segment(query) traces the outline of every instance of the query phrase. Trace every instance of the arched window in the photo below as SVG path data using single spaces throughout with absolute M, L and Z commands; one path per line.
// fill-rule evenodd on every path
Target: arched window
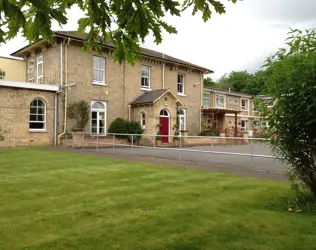
M 167 110 L 163 109 L 162 111 L 161 109 L 160 116 L 169 117 L 169 114 Z
M 184 109 L 179 109 L 177 112 L 177 114 L 179 118 L 179 125 L 180 131 L 182 130 L 186 130 L 186 110 Z
M 42 99 L 36 98 L 31 101 L 30 106 L 29 126 L 29 129 L 32 130 L 45 130 L 46 128 L 46 104 Z
M 145 114 L 146 113 L 142 112 L 140 114 L 140 123 L 143 129 L 145 129 Z
M 102 102 L 92 102 L 91 105 L 91 134 L 94 135 L 105 135 L 106 133 L 106 104 Z

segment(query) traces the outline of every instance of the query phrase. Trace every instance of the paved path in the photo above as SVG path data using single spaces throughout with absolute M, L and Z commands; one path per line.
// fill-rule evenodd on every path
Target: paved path
M 121 159 L 139 162 L 143 162 L 182 168 L 187 168 L 218 172 L 229 173 L 252 177 L 285 181 L 284 173 L 287 167 L 276 160 L 253 157 L 253 159 L 247 156 L 226 155 L 195 152 L 175 151 L 168 148 L 159 149 L 135 148 L 120 147 L 114 149 L 114 153 L 112 148 L 100 148 L 97 152 L 95 148 L 76 149 L 68 148 L 53 148 L 54 150 L 65 151 L 76 153 L 92 155 L 103 157 Z M 197 150 L 239 153 L 249 153 L 250 147 L 254 154 L 263 155 L 272 155 L 269 147 L 262 145 L 254 145 L 251 147 L 248 145 L 238 145 L 216 146 L 212 148 L 209 146 L 203 146 L 187 147 L 182 149 Z

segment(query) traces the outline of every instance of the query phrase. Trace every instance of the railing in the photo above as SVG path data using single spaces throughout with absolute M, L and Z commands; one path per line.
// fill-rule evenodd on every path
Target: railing
M 167 136 L 161 135 L 161 138 L 168 138 L 169 143 L 160 145 L 157 146 L 156 135 L 141 134 L 108 134 L 104 136 L 99 135 L 93 136 L 87 133 L 72 133 L 72 139 L 66 134 L 64 141 L 64 146 L 70 146 L 74 148 L 80 148 L 90 150 L 102 151 L 105 153 L 119 153 L 133 155 L 137 155 L 149 157 L 164 158 L 191 161 L 201 161 L 206 162 L 206 160 L 195 156 L 199 153 L 207 157 L 207 162 L 212 163 L 214 156 L 248 157 L 250 166 L 254 165 L 254 159 L 258 158 L 263 159 L 281 159 L 273 155 L 266 145 L 269 144 L 270 139 L 262 138 L 223 137 L 213 136 L 178 136 L 178 143 L 172 144 L 173 136 Z M 243 145 L 236 145 L 235 141 L 241 141 Z

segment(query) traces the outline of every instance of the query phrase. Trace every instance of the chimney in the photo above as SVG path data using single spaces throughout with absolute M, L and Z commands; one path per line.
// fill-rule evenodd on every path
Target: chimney
M 231 88 L 229 88 L 229 92 L 231 92 Z

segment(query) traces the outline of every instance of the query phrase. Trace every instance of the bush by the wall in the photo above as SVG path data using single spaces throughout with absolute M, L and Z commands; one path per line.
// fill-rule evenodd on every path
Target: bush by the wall
M 220 135 L 220 131 L 216 129 L 212 129 L 208 130 L 205 130 L 200 133 L 200 136 L 218 136 Z
M 74 128 L 73 127 L 73 131 L 83 131 L 89 119 L 90 110 L 90 106 L 89 103 L 83 100 L 82 100 L 78 102 L 74 102 L 68 106 L 67 110 L 67 114 L 70 119 L 72 119 L 76 120 L 76 124 Z
M 115 134 L 128 134 L 128 132 L 127 125 L 128 121 L 122 118 L 118 118 L 113 121 L 112 121 L 108 130 L 108 133 Z M 124 135 L 116 135 L 117 137 L 121 138 L 125 138 L 128 136 Z

